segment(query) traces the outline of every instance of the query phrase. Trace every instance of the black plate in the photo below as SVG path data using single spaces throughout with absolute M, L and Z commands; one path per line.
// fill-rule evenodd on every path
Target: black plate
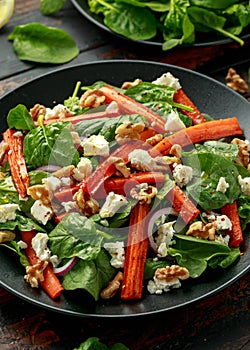
M 147 81 L 151 81 L 165 72 L 169 71 L 179 78 L 185 91 L 201 110 L 216 118 L 238 117 L 241 125 L 245 130 L 246 137 L 250 140 L 249 119 L 250 104 L 242 97 L 222 84 L 212 79 L 198 73 L 174 66 L 142 61 L 133 61 L 118 60 L 97 62 L 75 66 L 64 69 L 60 69 L 42 76 L 27 83 L 1 98 L 0 102 L 1 116 L 1 133 L 6 127 L 5 119 L 9 110 L 21 102 L 29 108 L 38 102 L 51 107 L 54 101 L 61 102 L 71 94 L 76 82 L 80 79 L 84 85 L 89 85 L 98 80 L 103 80 L 111 84 L 119 85 L 124 81 L 129 81 L 139 77 Z M 94 303 L 80 293 L 67 292 L 57 301 L 51 300 L 42 290 L 32 289 L 23 279 L 24 272 L 17 259 L 0 246 L 0 285 L 16 295 L 39 306 L 62 313 L 86 317 L 116 317 L 143 316 L 178 308 L 185 305 L 207 297 L 219 291 L 233 283 L 250 269 L 250 242 L 246 234 L 245 247 L 245 253 L 234 266 L 224 271 L 217 271 L 205 276 L 197 281 L 183 283 L 183 287 L 160 296 L 152 295 L 146 295 L 141 302 L 129 303 L 112 302 L 108 304 L 103 302 Z
M 103 21 L 103 17 L 101 15 L 97 15 L 91 12 L 89 8 L 87 0 L 71 0 L 72 3 L 79 12 L 86 18 L 100 28 L 113 35 L 116 37 L 121 38 L 126 41 L 133 43 L 145 45 L 149 47 L 161 49 L 162 48 L 163 40 L 154 38 L 149 40 L 141 40 L 133 41 L 125 37 L 114 32 L 105 25 Z M 207 33 L 209 34 L 203 33 L 200 36 L 197 32 L 196 38 L 196 42 L 191 45 L 181 46 L 184 47 L 202 47 L 216 45 L 223 45 L 228 44 L 233 42 L 233 40 L 229 38 L 220 36 L 215 34 Z M 248 31 L 245 30 L 241 37 L 244 40 L 250 37 L 249 28 Z

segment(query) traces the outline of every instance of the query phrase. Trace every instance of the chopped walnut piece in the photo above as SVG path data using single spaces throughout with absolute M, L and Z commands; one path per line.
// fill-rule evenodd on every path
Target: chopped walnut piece
M 79 209 L 84 215 L 88 217 L 99 212 L 99 205 L 97 201 L 93 198 L 90 197 L 90 196 L 80 189 L 74 194 L 73 199 L 76 203 L 76 204 Z
M 45 205 L 50 205 L 51 203 L 52 195 L 46 185 L 37 184 L 39 185 L 34 185 L 29 187 L 27 191 L 27 194 L 31 196 L 34 200 L 41 200 L 41 202 Z
M 0 179 L 4 179 L 6 175 L 5 173 L 1 172 L 0 173 Z
M 163 136 L 162 134 L 157 134 L 153 136 L 147 139 L 146 138 L 146 143 L 150 144 L 152 146 L 156 146 L 154 145 L 158 144 L 161 140 L 162 142 Z
M 64 177 L 69 177 L 73 175 L 74 173 L 74 169 L 75 169 L 74 165 L 70 165 L 65 167 L 64 167 L 54 172 L 53 173 L 52 175 L 60 179 Z
M 123 280 L 123 274 L 120 270 L 116 275 L 113 280 L 109 282 L 107 286 L 101 291 L 100 296 L 103 299 L 109 299 L 116 295 L 120 288 Z
M 16 236 L 14 232 L 9 230 L 3 230 L 5 229 L 1 230 L 0 231 L 0 244 L 3 243 L 9 242 L 15 239 Z
M 26 266 L 26 274 L 24 277 L 25 281 L 29 283 L 31 283 L 30 284 L 32 288 L 36 288 L 39 286 L 39 282 L 42 282 L 44 279 L 43 272 L 46 267 L 47 267 L 48 263 L 48 261 L 42 261 L 38 260 L 38 262 L 34 265 L 30 266 Z
M 152 186 L 150 186 L 146 183 L 142 183 L 142 184 L 137 185 L 131 189 L 130 193 L 131 197 L 137 200 L 141 203 L 145 203 L 150 204 L 152 200 L 157 194 L 158 192 L 156 187 Z
M 206 224 L 201 221 L 197 221 L 193 223 L 192 223 L 186 233 L 186 235 L 189 235 L 203 239 L 207 239 L 213 241 L 215 240 L 215 236 L 216 230 L 215 225 L 212 223 L 210 223 Z
M 178 158 L 181 159 L 182 151 L 182 147 L 178 144 L 174 144 L 171 148 L 169 152 L 169 154 Z
M 92 89 L 94 90 L 88 90 L 81 96 L 80 100 L 80 104 L 83 108 L 88 107 L 96 108 L 103 104 L 105 100 L 105 97 L 101 91 L 97 89 Z
M 235 138 L 230 142 L 233 144 L 234 144 L 238 145 L 239 149 L 238 156 L 235 160 L 236 163 L 241 165 L 245 167 L 247 167 L 249 163 L 249 156 L 248 147 L 248 143 L 243 140 L 237 139 L 239 138 Z
M 177 278 L 181 280 L 185 280 L 189 278 L 189 271 L 185 268 L 178 265 L 170 265 L 172 266 L 167 266 L 164 268 L 160 268 L 156 269 L 155 274 L 155 278 L 159 279 L 157 280 L 162 280 L 168 283 Z
M 226 78 L 226 85 L 236 91 L 242 94 L 246 93 L 248 91 L 249 87 L 245 80 L 232 68 L 229 68 Z
M 29 110 L 31 116 L 34 121 L 37 121 L 39 116 L 41 115 L 45 116 L 46 112 L 46 107 L 42 105 L 39 104 L 35 104 L 34 107 L 31 108 L 30 111 Z
M 178 158 L 174 156 L 157 156 L 156 158 L 155 156 L 156 166 L 155 165 L 154 170 L 156 170 L 160 171 L 166 169 L 166 165 L 167 166 L 177 163 L 175 164 L 180 164 L 181 162 L 180 158 Z M 168 167 L 167 168 L 168 170 Z
M 112 157 L 109 157 L 108 161 L 113 164 L 120 173 L 126 178 L 128 178 L 130 175 L 130 168 L 128 168 L 123 158 L 116 157 L 110 156 Z
M 123 89 L 127 89 L 131 87 L 135 86 L 142 82 L 142 80 L 138 78 L 136 79 L 132 82 L 124 82 L 121 87 Z
M 115 140 L 120 144 L 125 142 L 129 139 L 140 139 L 140 135 L 145 128 L 145 124 L 143 123 L 137 123 L 133 124 L 130 122 L 125 122 L 120 125 L 120 127 L 119 125 L 115 131 L 116 135 Z

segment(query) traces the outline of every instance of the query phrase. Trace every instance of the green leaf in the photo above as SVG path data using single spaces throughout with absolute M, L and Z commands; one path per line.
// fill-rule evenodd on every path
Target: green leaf
M 147 40 L 153 38 L 156 34 L 156 20 L 153 14 L 147 9 L 143 8 L 139 8 L 120 3 L 116 3 L 118 4 L 114 4 L 112 9 L 108 9 L 105 13 L 104 23 L 114 32 L 132 40 Z
M 40 0 L 40 10 L 43 15 L 50 15 L 60 10 L 63 6 L 65 2 L 65 0 Z
M 66 290 L 83 289 L 90 293 L 96 301 L 99 299 L 99 295 L 102 289 L 107 286 L 108 282 L 113 279 L 113 278 L 118 271 L 110 265 L 110 257 L 108 253 L 103 249 L 101 249 L 94 260 L 88 261 L 80 259 L 77 262 L 70 271 L 63 276 L 62 281 L 62 285 Z
M 3 244 L 0 245 L 3 246 L 12 251 L 16 253 L 19 257 L 19 258 L 21 265 L 25 267 L 30 265 L 26 255 L 24 251 L 19 247 L 16 241 L 13 241 Z
M 30 130 L 36 127 L 33 120 L 25 105 L 19 104 L 18 105 L 10 110 L 7 116 L 7 121 L 9 128 L 14 128 L 18 130 Z
M 193 5 L 207 8 L 216 9 L 224 9 L 230 6 L 236 2 L 238 1 L 236 0 L 190 0 L 191 5 Z
M 95 225 L 93 221 L 84 216 L 77 213 L 71 213 L 66 215 L 63 219 L 49 234 L 49 245 L 52 252 L 57 255 L 60 259 L 67 258 L 78 257 L 85 260 L 92 260 L 96 258 L 99 253 L 101 248 L 102 236 L 97 233 Z
M 33 129 L 25 136 L 23 146 L 23 151 L 26 162 L 28 168 L 33 169 L 43 165 L 54 164 L 65 166 L 72 164 L 76 164 L 79 159 L 79 155 L 74 146 L 70 130 L 71 124 L 67 122 L 57 122 Z
M 31 23 L 24 25 L 16 26 L 13 31 L 8 37 L 8 39 L 13 41 L 13 48 L 20 60 L 25 60 L 42 63 L 47 63 L 58 64 L 65 63 L 72 60 L 74 58 L 79 54 L 79 50 L 75 42 L 71 36 L 63 30 L 61 29 L 50 27 L 37 23 Z
M 8 220 L 8 221 L 4 223 L 0 223 L 0 229 L 5 229 L 13 231 L 17 228 L 21 231 L 28 231 L 35 230 L 39 232 L 46 232 L 46 230 L 30 218 L 25 216 L 20 212 L 18 212 L 17 211 L 15 220 Z

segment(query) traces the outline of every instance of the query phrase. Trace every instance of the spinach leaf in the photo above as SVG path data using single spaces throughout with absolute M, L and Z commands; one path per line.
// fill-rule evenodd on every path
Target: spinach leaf
M 60 10 L 63 6 L 65 2 L 65 0 L 40 0 L 40 10 L 43 15 L 50 15 Z
M 99 341 L 99 338 L 95 337 L 89 337 L 85 342 L 81 343 L 79 347 L 77 348 L 72 349 L 75 350 L 129 350 L 126 346 L 121 343 L 116 343 L 110 347 Z
M 12 180 L 12 178 L 11 176 L 7 176 L 5 177 L 0 179 L 0 204 L 15 203 L 19 204 L 19 196 L 17 191 Z
M 27 231 L 36 230 L 40 232 L 46 232 L 46 231 L 43 227 L 39 225 L 34 221 L 30 218 L 23 215 L 23 213 L 17 211 L 15 220 L 8 220 L 8 221 L 4 223 L 0 223 L 0 229 L 5 229 L 13 231 L 17 228 L 21 231 Z
M 26 162 L 28 168 L 34 169 L 42 165 L 55 164 L 59 165 L 64 166 L 72 164 L 76 164 L 79 160 L 79 155 L 74 146 L 71 133 L 70 132 L 71 125 L 67 122 L 57 122 L 33 129 L 25 136 L 23 146 L 23 151 Z
M 228 159 L 232 161 L 236 159 L 238 155 L 239 150 L 237 145 L 233 144 L 231 144 L 219 141 L 211 140 L 212 141 L 207 141 L 202 144 L 197 144 L 195 145 L 195 149 L 199 152 L 209 152 L 223 156 Z
M 250 199 L 249 197 L 242 194 L 241 194 L 238 199 L 238 212 L 243 230 L 247 227 L 246 226 L 250 223 Z
M 19 258 L 21 265 L 25 267 L 30 265 L 30 264 L 25 253 L 24 252 L 18 245 L 16 241 L 12 241 L 4 244 L 1 244 L 0 246 L 3 246 L 15 253 L 19 256 Z
M 240 193 L 240 189 L 237 178 L 239 173 L 236 166 L 229 160 L 224 157 L 217 154 L 198 152 L 196 156 L 191 152 L 190 154 L 186 153 L 183 158 L 183 162 L 195 169 L 195 175 L 193 181 L 186 185 L 187 194 L 191 196 L 203 209 L 207 210 L 218 209 L 228 203 L 233 203 L 233 201 L 237 199 Z M 221 177 L 224 177 L 229 186 L 225 193 L 216 190 L 219 181 Z
M 156 34 L 156 20 L 154 16 L 148 9 L 144 8 L 140 8 L 130 5 L 124 4 L 126 3 L 115 2 L 111 4 L 102 0 L 97 1 L 105 6 L 104 17 L 104 23 L 112 30 L 116 33 L 124 36 L 127 38 L 134 40 L 147 40 L 153 38 Z
M 66 215 L 63 219 L 49 234 L 49 245 L 52 252 L 57 255 L 60 259 L 67 258 L 78 257 L 85 260 L 89 261 L 95 259 L 98 255 L 101 249 L 102 236 L 99 234 L 97 232 L 94 222 L 86 217 L 77 213 L 71 213 Z
M 23 25 L 16 26 L 13 31 L 8 37 L 9 40 L 13 41 L 13 48 L 20 60 L 26 60 L 36 62 L 58 64 L 65 63 L 72 60 L 74 58 L 79 54 L 79 50 L 73 38 L 67 33 L 61 29 L 51 27 L 47 27 L 38 23 L 32 23 Z
M 233 4 L 237 2 L 237 0 L 200 0 L 190 0 L 191 5 L 193 5 L 207 8 L 216 9 L 225 9 Z
M 85 260 L 79 259 L 72 269 L 62 277 L 62 285 L 66 290 L 83 289 L 90 293 L 96 301 L 99 299 L 99 293 L 108 283 L 115 275 L 117 271 L 110 264 L 110 257 L 108 253 L 102 248 L 96 255 L 94 259 L 90 260 Z
M 25 105 L 20 104 L 10 110 L 7 116 L 7 121 L 9 128 L 14 128 L 18 130 L 30 130 L 36 127 L 33 120 Z
M 133 124 L 142 122 L 146 125 L 148 124 L 145 118 L 139 115 L 135 114 L 133 115 L 124 115 L 116 117 L 110 118 L 100 118 L 92 120 L 88 120 L 82 121 L 76 124 L 74 130 L 81 136 L 89 136 L 95 134 L 99 134 L 104 136 L 106 140 L 110 142 L 115 139 L 115 131 L 118 126 L 125 122 L 130 122 Z

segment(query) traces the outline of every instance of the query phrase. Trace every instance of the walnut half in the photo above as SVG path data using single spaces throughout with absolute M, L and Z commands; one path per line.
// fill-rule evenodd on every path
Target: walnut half
M 226 85 L 236 91 L 242 94 L 246 93 L 247 92 L 249 88 L 247 83 L 246 82 L 233 68 L 229 68 L 226 78 Z
M 121 284 L 123 280 L 123 273 L 120 271 L 119 271 L 111 282 L 108 283 L 107 287 L 106 287 L 101 291 L 100 296 L 103 299 L 109 299 L 113 297 L 117 293 L 121 286 Z
M 185 268 L 178 265 L 170 265 L 172 266 L 167 266 L 164 268 L 158 268 L 155 272 L 155 278 L 159 279 L 157 280 L 162 280 L 168 283 L 169 283 L 173 280 L 177 279 L 177 278 L 181 280 L 185 280 L 189 278 L 189 271 Z

